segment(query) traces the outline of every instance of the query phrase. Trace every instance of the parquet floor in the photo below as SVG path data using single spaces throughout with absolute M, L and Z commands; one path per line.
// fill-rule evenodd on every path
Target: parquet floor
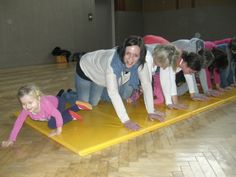
M 124 143 L 119 144 L 85 157 L 81 157 L 39 133 L 26 125 L 22 129 L 20 134 L 14 147 L 5 149 L 0 148 L 0 177 L 236 177 L 236 107 L 236 102 L 234 102 L 203 113 L 194 117 L 164 128 L 148 133 Z M 40 86 L 45 93 L 50 94 L 56 94 L 60 88 L 69 88 L 74 86 L 74 63 L 67 65 L 46 65 L 7 69 L 0 69 L 0 141 L 7 138 L 11 130 L 14 120 L 11 113 L 21 109 L 15 95 L 19 86 L 25 83 L 33 82 Z

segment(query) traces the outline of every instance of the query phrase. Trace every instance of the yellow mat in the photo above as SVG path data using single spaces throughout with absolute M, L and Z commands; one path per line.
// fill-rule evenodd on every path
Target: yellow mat
M 62 134 L 58 136 L 50 138 L 74 152 L 82 156 L 101 150 L 110 146 L 127 140 L 157 129 L 174 123 L 181 120 L 192 117 L 193 115 L 197 115 L 199 113 L 216 107 L 227 102 L 236 101 L 236 89 L 235 89 L 225 93 L 218 98 L 212 98 L 206 102 L 195 101 L 191 101 L 188 96 L 181 96 L 180 98 L 182 102 L 189 106 L 187 110 L 172 110 L 166 109 L 164 105 L 156 107 L 160 110 L 166 113 L 166 121 L 162 123 L 158 122 L 152 122 L 147 119 L 147 116 L 143 101 L 141 98 L 136 105 L 126 104 L 127 111 L 132 120 L 136 121 L 142 127 L 141 130 L 135 132 L 129 131 L 121 124 L 115 113 L 111 103 L 107 103 L 103 102 L 101 103 L 91 111 L 85 111 L 85 110 L 78 112 L 83 118 L 83 121 L 73 121 L 65 125 L 64 125 Z M 33 121 L 28 118 L 26 123 L 43 134 L 48 136 L 50 130 L 47 126 L 47 122 L 43 122 Z

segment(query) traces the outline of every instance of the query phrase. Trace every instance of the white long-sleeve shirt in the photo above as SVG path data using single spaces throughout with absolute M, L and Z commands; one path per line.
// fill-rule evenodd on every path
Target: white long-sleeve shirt
M 173 42 L 171 43 L 180 49 L 188 52 L 192 52 L 197 53 L 201 50 L 204 49 L 204 43 L 201 39 L 195 38 L 193 38 L 189 40 L 187 39 L 181 39 Z M 207 81 L 205 71 L 205 69 L 203 68 L 198 72 L 202 88 L 205 94 L 208 90 Z M 195 93 L 199 93 L 199 92 L 196 81 L 194 74 L 193 82 L 194 82 Z
M 97 84 L 106 87 L 110 98 L 116 112 L 118 116 L 122 123 L 126 122 L 130 119 L 127 113 L 121 97 L 119 94 L 118 87 L 128 81 L 127 74 L 124 78 L 125 75 L 121 74 L 121 77 L 119 81 L 117 81 L 116 75 L 115 75 L 111 66 L 112 59 L 116 49 L 110 49 L 108 50 L 100 50 L 88 53 L 83 56 L 80 61 L 80 65 L 83 71 L 87 77 Z M 151 72 L 150 67 L 153 62 L 151 54 L 147 51 L 146 60 L 147 62 L 145 63 L 143 69 L 141 65 L 138 69 L 138 75 L 141 82 L 142 87 L 143 91 L 145 106 L 148 113 L 154 113 L 154 109 L 153 94 L 151 82 Z
M 176 71 L 173 71 L 172 67 L 168 66 L 166 69 L 160 68 L 160 79 L 161 85 L 165 99 L 165 101 L 166 105 L 171 104 L 173 103 L 171 97 L 175 95 L 177 95 L 177 88 L 175 80 L 176 80 L 176 73 L 177 73 L 182 69 L 178 67 Z M 194 85 L 195 87 L 194 79 L 195 79 L 193 75 L 191 74 L 184 74 L 189 90 L 190 93 L 195 93 L 195 92 Z M 160 44 L 146 44 L 147 50 L 151 52 L 153 52 L 154 48 Z M 188 44 L 188 42 L 184 40 L 185 41 L 177 41 L 180 42 L 184 46 Z M 153 64 L 152 65 L 153 67 Z
M 173 70 L 172 67 L 168 67 L 164 69 L 162 68 L 160 68 L 160 80 L 163 93 L 164 94 L 165 100 L 166 105 L 173 104 L 172 100 L 172 96 L 178 95 L 177 94 L 177 88 L 175 80 L 176 78 L 176 73 L 177 73 L 182 69 L 178 67 L 176 71 Z M 191 93 L 195 93 L 194 86 L 193 75 L 191 74 L 184 74 L 184 76 L 188 85 L 189 91 Z

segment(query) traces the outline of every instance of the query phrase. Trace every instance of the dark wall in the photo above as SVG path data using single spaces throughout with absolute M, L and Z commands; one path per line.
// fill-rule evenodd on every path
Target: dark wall
M 113 12 L 114 14 L 114 10 L 112 6 L 113 5 L 111 1 L 109 0 L 96 0 L 95 3 L 95 26 L 96 24 L 94 34 L 96 35 L 95 39 L 97 39 L 93 42 L 96 42 L 96 49 L 104 49 L 113 47 L 113 37 L 112 21 L 114 20 L 112 14 Z
M 200 33 L 202 38 L 205 40 L 213 40 L 236 36 L 236 25 L 235 21 L 236 13 L 236 1 L 232 0 L 164 0 L 160 1 L 154 0 L 142 0 L 142 3 L 138 1 L 139 6 L 142 5 L 142 9 L 136 8 L 132 8 L 132 3 L 135 4 L 135 0 L 124 0 L 125 4 L 125 9 L 116 12 L 116 35 L 119 41 L 125 36 L 132 34 L 139 34 L 143 35 L 152 34 L 161 36 L 171 41 L 183 38 L 185 39 L 193 37 L 196 33 Z
M 133 12 L 117 11 L 115 14 L 115 31 L 116 45 L 120 45 L 127 36 L 132 35 L 141 35 L 144 33 L 143 30 L 143 17 L 142 13 L 138 12 Z
M 111 47 L 111 20 L 110 13 L 111 9 L 110 0 L 52 0 L 48 1 L 28 0 L 22 0 L 18 1 L 12 0 L 0 0 L 0 68 L 12 67 L 29 65 L 55 63 L 55 59 L 50 54 L 55 46 L 59 46 L 72 52 L 87 51 L 95 50 L 101 47 Z M 94 17 L 92 21 L 88 21 L 88 13 L 92 13 Z M 97 10 L 95 7 L 96 4 Z
M 235 22 L 236 12 L 235 0 L 227 0 L 223 1 L 219 0 L 164 0 L 160 1 L 154 0 L 127 0 L 126 8 L 122 11 L 116 11 L 114 16 L 113 6 L 114 0 L 53 0 L 47 1 L 25 0 L 18 1 L 10 0 L 0 0 L 0 68 L 24 66 L 29 65 L 55 63 L 55 59 L 50 54 L 52 50 L 55 46 L 59 46 L 63 49 L 71 50 L 71 52 L 90 51 L 103 48 L 109 48 L 122 43 L 123 39 L 129 35 L 140 35 L 153 34 L 162 36 L 171 41 L 182 38 L 190 38 L 197 32 L 201 33 L 203 39 L 207 40 L 216 39 L 220 39 L 226 37 L 236 36 L 236 26 Z M 93 15 L 93 20 L 89 22 L 88 17 L 89 12 Z
M 155 12 L 144 12 L 144 34 L 153 34 L 157 35 L 162 36 L 171 41 L 183 38 L 192 38 L 197 31 L 201 34 L 201 38 L 205 40 L 212 40 L 219 39 L 236 36 L 236 25 L 235 21 L 236 13 L 236 7 L 222 6 L 224 7 L 210 7 L 188 8 L 184 9 L 174 10 Z

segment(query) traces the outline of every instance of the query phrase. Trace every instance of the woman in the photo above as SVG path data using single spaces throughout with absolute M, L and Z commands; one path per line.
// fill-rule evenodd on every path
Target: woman
M 163 122 L 163 113 L 158 112 L 154 110 L 152 86 L 151 83 L 151 74 L 146 62 L 146 56 L 147 52 L 142 38 L 138 36 L 130 36 L 124 40 L 123 45 L 116 48 L 105 50 L 100 50 L 88 53 L 82 56 L 77 65 L 76 72 L 76 83 L 77 99 L 79 99 L 88 102 L 94 106 L 98 104 L 101 98 L 104 89 L 106 89 L 109 97 L 119 118 L 126 128 L 133 130 L 137 130 L 141 127 L 138 124 L 130 120 L 123 103 L 122 98 L 128 98 L 131 94 L 133 89 L 137 89 L 139 84 L 140 79 L 143 92 L 145 105 L 150 119 L 157 119 Z
M 199 97 L 201 96 L 195 94 L 194 85 L 192 74 L 200 70 L 201 69 L 202 61 L 202 57 L 199 55 L 192 52 L 188 53 L 184 52 L 182 52 L 173 45 L 171 44 L 167 44 L 163 45 L 157 45 L 154 50 L 152 54 L 154 62 L 155 65 L 160 67 L 160 81 L 166 105 L 171 109 L 186 109 L 186 106 L 178 102 L 177 90 L 176 79 L 176 73 L 180 72 L 182 70 L 184 74 L 189 90 L 191 97 L 194 100 L 201 100 L 201 101 L 205 100 L 205 97 Z

